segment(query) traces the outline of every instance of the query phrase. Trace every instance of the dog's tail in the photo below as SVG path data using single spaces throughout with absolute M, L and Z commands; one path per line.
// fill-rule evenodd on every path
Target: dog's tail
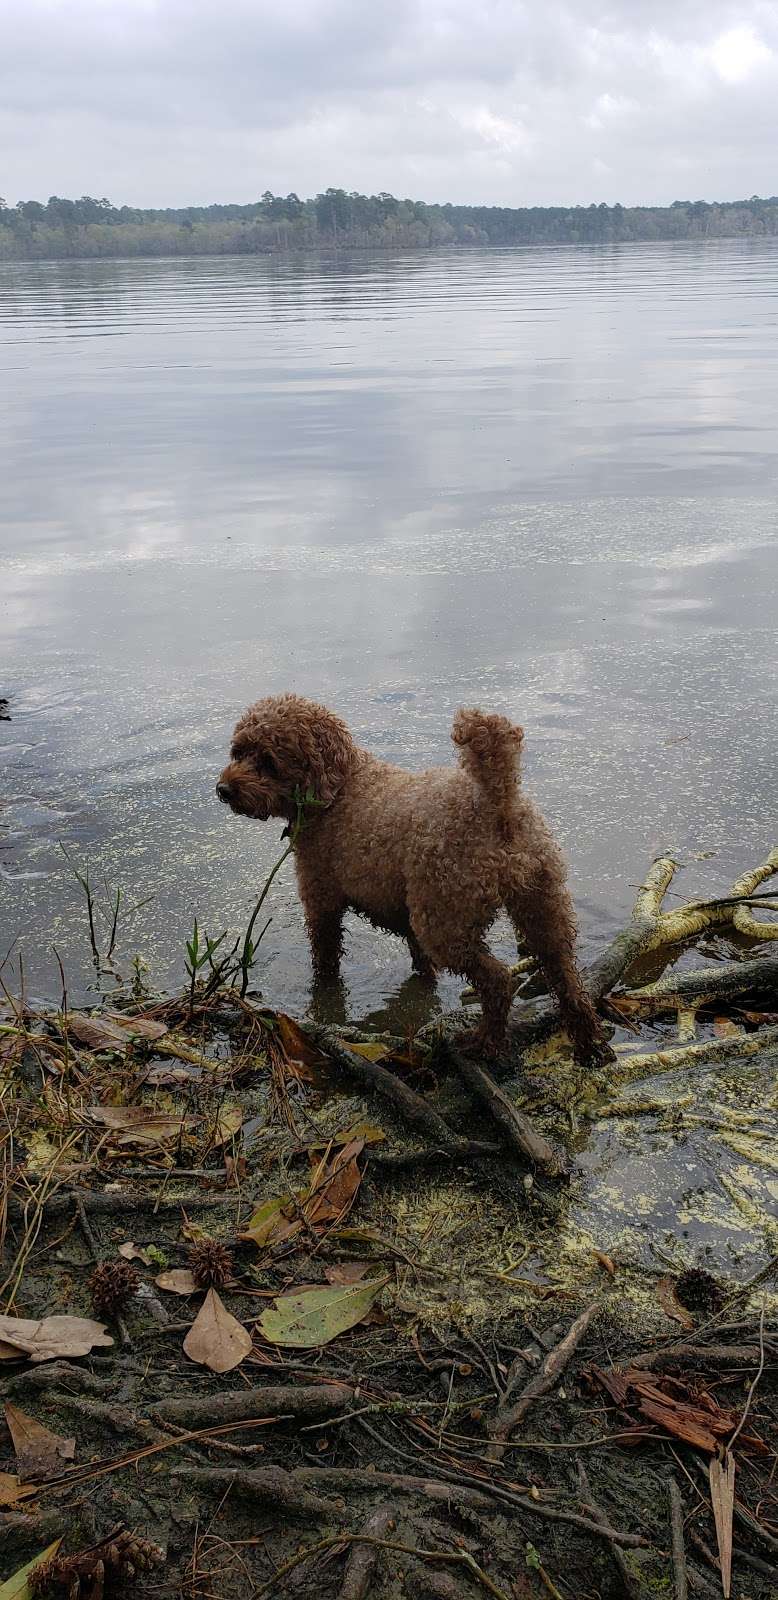
M 458 746 L 460 763 L 490 800 L 500 824 L 507 829 L 515 812 L 518 784 L 518 759 L 524 731 L 501 715 L 484 713 L 479 710 L 462 708 L 457 712 L 452 729 L 452 741 Z

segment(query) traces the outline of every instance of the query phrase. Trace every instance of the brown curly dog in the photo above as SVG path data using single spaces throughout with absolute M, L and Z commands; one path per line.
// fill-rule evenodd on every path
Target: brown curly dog
M 340 971 L 343 914 L 350 909 L 407 940 L 415 970 L 431 980 L 441 967 L 469 979 L 481 1002 L 483 1021 L 476 1039 L 480 1047 L 495 1053 L 503 1045 L 513 986 L 510 970 L 489 951 L 484 936 L 503 907 L 559 1000 L 562 1019 L 580 1062 L 589 1060 L 603 1041 L 598 1018 L 584 989 L 575 961 L 575 916 L 566 886 L 564 861 L 542 817 L 519 788 L 518 757 L 524 733 L 502 716 L 462 709 L 456 715 L 451 736 L 459 751 L 459 767 L 410 773 L 380 760 L 356 745 L 344 723 L 327 709 L 292 693 L 257 701 L 241 718 L 234 731 L 230 759 L 217 784 L 217 794 L 234 812 L 264 821 L 273 816 L 292 822 L 297 813 L 295 795 L 312 791 L 318 800 L 295 844 L 297 878 L 309 932 L 316 984 L 335 983 Z

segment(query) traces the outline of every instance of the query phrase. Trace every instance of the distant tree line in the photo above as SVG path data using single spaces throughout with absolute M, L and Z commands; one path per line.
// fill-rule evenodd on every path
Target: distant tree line
M 451 245 L 505 246 L 578 243 L 597 244 L 638 241 L 778 235 L 778 196 L 729 202 L 676 201 L 669 207 L 582 206 L 513 208 L 484 206 L 432 205 L 383 193 L 369 196 L 332 188 L 305 201 L 293 193 L 282 197 L 267 191 L 255 202 L 244 205 L 218 204 L 169 209 L 115 207 L 110 201 L 87 196 L 74 200 L 53 196 L 45 203 L 29 199 L 11 207 L 0 198 L 0 259 L 34 259 L 219 254 L 264 254 L 346 248 L 427 248 Z

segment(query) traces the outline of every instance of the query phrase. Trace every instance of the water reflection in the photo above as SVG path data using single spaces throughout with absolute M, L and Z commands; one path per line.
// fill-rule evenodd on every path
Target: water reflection
M 705 892 L 772 844 L 774 831 L 776 242 L 351 258 L 330 262 L 249 260 L 11 264 L 0 267 L 0 542 L 1 692 L 13 694 L 14 722 L 0 725 L 4 778 L 0 831 L 0 926 L 6 945 L 19 934 L 32 984 L 53 990 L 55 940 L 76 984 L 90 971 L 78 897 L 56 845 L 61 837 L 136 898 L 156 897 L 126 932 L 126 956 L 140 948 L 163 983 L 180 978 L 184 938 L 195 910 L 212 930 L 240 926 L 279 844 L 274 831 L 225 817 L 211 797 L 235 715 L 254 695 L 291 687 L 335 704 L 370 748 L 411 766 L 452 758 L 449 729 L 457 704 L 478 701 L 506 711 L 527 726 L 527 778 L 567 846 L 589 946 L 621 918 L 653 849 L 670 843 L 690 858 L 684 889 Z M 348 1005 L 399 1031 L 421 1003 L 402 944 L 354 922 L 349 930 Z M 308 958 L 291 877 L 280 880 L 260 965 L 262 987 L 293 1009 L 308 1002 Z

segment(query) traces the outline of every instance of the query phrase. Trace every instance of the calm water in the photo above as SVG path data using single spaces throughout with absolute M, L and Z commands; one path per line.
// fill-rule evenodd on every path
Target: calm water
M 84 918 L 57 841 L 144 905 L 123 932 L 121 961 L 139 950 L 162 985 L 178 981 L 193 912 L 212 929 L 239 928 L 278 846 L 278 828 L 240 822 L 215 802 L 214 783 L 236 714 L 257 695 L 290 687 L 332 703 L 373 750 L 413 767 L 453 758 L 447 730 L 460 702 L 503 709 L 527 727 L 526 778 L 560 834 L 570 858 L 585 947 L 591 951 L 621 918 L 655 848 L 671 844 L 689 861 L 683 892 L 718 888 L 775 842 L 776 619 L 778 440 L 778 252 L 773 242 L 355 258 L 335 264 L 221 260 L 0 266 L 0 694 L 10 695 L 13 721 L 0 724 L 0 958 L 16 938 L 34 993 L 56 992 L 55 942 L 75 993 L 90 977 Z M 309 967 L 290 870 L 276 888 L 259 981 L 267 994 L 293 1008 L 305 1005 Z M 354 923 L 347 970 L 354 1013 L 374 1013 L 395 1000 L 409 971 L 403 945 Z

